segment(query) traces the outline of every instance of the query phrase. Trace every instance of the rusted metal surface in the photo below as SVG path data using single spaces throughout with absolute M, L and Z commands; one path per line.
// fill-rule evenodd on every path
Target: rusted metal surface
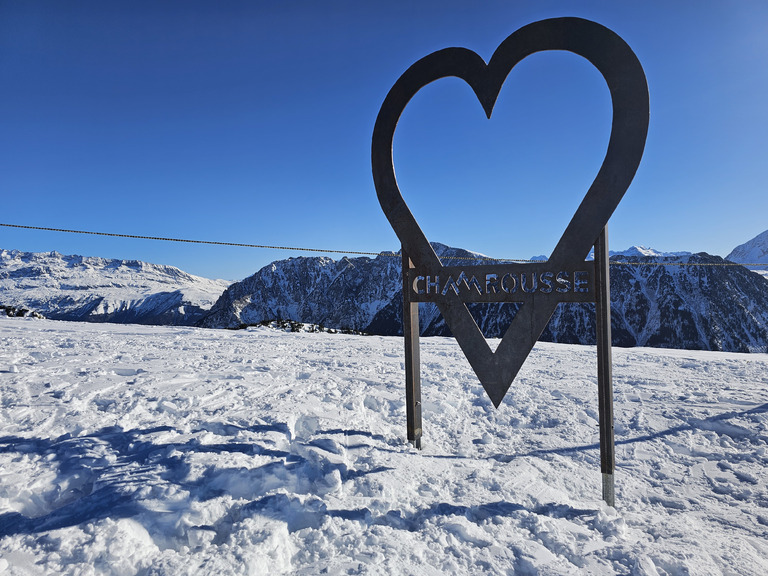
M 552 271 L 547 263 L 465 266 L 442 266 L 437 274 L 428 269 L 408 269 L 408 287 L 411 301 L 443 303 L 450 304 L 457 294 L 463 302 L 516 302 L 527 304 L 550 302 L 595 302 L 594 270 L 592 264 L 583 261 L 578 269 Z
M 427 84 L 445 77 L 457 77 L 469 83 L 489 119 L 503 84 L 513 67 L 527 56 L 540 51 L 565 50 L 584 57 L 596 67 L 606 80 L 613 102 L 613 118 L 609 144 L 602 166 L 544 268 L 539 263 L 528 265 L 514 264 L 507 268 L 479 267 L 475 276 L 490 274 L 520 274 L 524 269 L 529 274 L 548 272 L 555 278 L 558 273 L 586 270 L 585 260 L 634 177 L 644 149 L 649 119 L 649 103 L 646 79 L 638 59 L 626 43 L 612 31 L 594 22 L 577 18 L 556 18 L 533 23 L 514 32 L 498 47 L 487 65 L 474 51 L 463 48 L 448 48 L 429 55 L 412 65 L 395 83 L 382 105 L 375 124 L 372 143 L 372 165 L 374 181 L 380 204 L 414 266 L 403 291 L 410 290 L 409 302 L 414 302 L 414 280 L 419 277 L 446 277 L 458 267 L 443 267 L 402 197 L 395 175 L 392 152 L 394 133 L 401 114 L 413 96 Z M 560 302 L 572 301 L 573 292 L 493 292 L 493 301 L 523 302 L 494 354 L 466 306 L 467 302 L 492 300 L 478 299 L 471 289 L 454 291 L 450 286 L 448 291 L 431 300 L 416 290 L 416 297 L 435 302 L 494 405 L 498 407 L 520 368 Z M 473 266 L 459 267 L 471 277 Z M 597 295 L 591 288 L 589 296 L 593 302 Z
M 614 506 L 614 481 L 615 459 L 614 424 L 612 374 L 610 287 L 608 238 L 606 226 L 601 233 L 594 247 L 594 262 L 597 293 L 596 310 L 596 329 L 599 415 L 601 468 L 603 483 L 603 499 L 609 506 Z
M 420 370 L 419 323 L 418 303 L 411 300 L 406 285 L 408 278 L 408 272 L 413 265 L 404 249 L 402 253 L 403 301 L 403 327 L 405 350 L 406 391 L 407 440 L 417 448 L 421 448 L 422 425 Z

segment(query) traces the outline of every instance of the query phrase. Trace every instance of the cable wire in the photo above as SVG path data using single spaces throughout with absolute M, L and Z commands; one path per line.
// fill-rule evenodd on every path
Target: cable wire
M 395 252 L 373 252 L 281 246 L 189 239 L 101 232 L 47 227 L 0 223 L 1 227 L 77 234 L 160 241 L 195 244 L 251 248 L 303 252 L 340 254 L 349 255 L 399 257 Z M 731 262 L 705 263 L 675 262 L 636 262 L 615 260 L 609 263 L 612 265 L 649 266 L 742 266 L 747 267 L 751 266 L 764 268 L 768 267 L 767 263 L 735 263 Z M 443 259 L 455 260 L 529 263 L 546 261 L 544 260 L 518 259 L 501 259 L 482 256 L 472 257 L 450 256 Z

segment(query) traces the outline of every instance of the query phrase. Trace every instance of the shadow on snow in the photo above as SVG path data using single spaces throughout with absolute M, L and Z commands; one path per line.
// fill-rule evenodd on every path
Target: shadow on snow
M 230 424 L 212 423 L 194 432 L 214 431 L 220 435 L 234 436 L 243 431 L 256 434 L 279 433 L 289 441 L 289 450 L 280 449 L 267 437 L 255 441 L 203 444 L 194 438 L 181 443 L 152 441 L 148 436 L 175 430 L 165 425 L 142 430 L 124 430 L 118 427 L 105 428 L 92 434 L 75 437 L 68 434 L 55 439 L 0 438 L 0 453 L 35 454 L 56 462 L 58 478 L 42 496 L 49 508 L 35 517 L 12 511 L 0 515 L 0 536 L 37 533 L 110 518 L 121 518 L 164 513 L 149 510 L 143 505 L 144 491 L 171 485 L 189 492 L 189 500 L 203 501 L 222 495 L 248 501 L 243 504 L 235 504 L 217 526 L 199 526 L 216 532 L 214 543 L 224 541 L 240 518 L 257 515 L 286 521 L 289 531 L 320 526 L 324 518 L 332 517 L 412 531 L 419 530 L 427 520 L 440 516 L 462 516 L 475 522 L 494 516 L 509 516 L 526 512 L 566 518 L 571 518 L 597 512 L 552 504 L 529 510 L 518 504 L 501 501 L 469 506 L 437 502 L 408 514 L 395 509 L 378 515 L 366 507 L 355 509 L 330 509 L 317 494 L 323 494 L 324 484 L 337 472 L 341 482 L 392 469 L 384 466 L 363 470 L 352 469 L 332 457 L 343 451 L 336 442 L 326 436 L 362 437 L 378 443 L 390 443 L 384 436 L 360 430 L 331 429 L 318 431 L 312 440 L 290 439 L 291 432 L 285 424 L 263 424 L 245 427 Z M 617 445 L 650 441 L 687 431 L 709 430 L 740 438 L 766 440 L 750 434 L 748 430 L 726 422 L 733 418 L 768 412 L 768 403 L 740 412 L 730 412 L 703 419 L 692 419 L 687 423 L 651 434 L 616 440 Z M 269 458 L 270 462 L 250 468 L 219 468 L 210 465 L 196 480 L 190 481 L 190 455 L 202 453 L 238 453 Z M 599 449 L 598 443 L 571 447 L 537 450 L 522 454 L 489 456 L 501 462 L 509 462 L 516 458 L 555 454 L 564 455 Z M 364 447 L 387 451 L 395 451 L 384 447 L 358 443 L 345 449 Z M 277 489 L 294 493 L 270 493 Z M 444 455 L 431 457 L 455 458 L 459 456 Z

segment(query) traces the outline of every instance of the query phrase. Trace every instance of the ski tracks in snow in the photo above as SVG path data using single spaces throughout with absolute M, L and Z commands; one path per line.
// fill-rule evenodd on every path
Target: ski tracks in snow
M 415 450 L 405 442 L 402 339 L 281 332 L 264 328 L 241 331 L 84 324 L 10 319 L 0 321 L 0 573 L 231 574 L 319 573 L 424 574 L 465 573 L 536 574 L 614 573 L 655 574 L 762 574 L 768 566 L 768 495 L 765 470 L 768 464 L 768 362 L 767 356 L 640 349 L 614 351 L 617 463 L 617 510 L 602 505 L 600 491 L 595 351 L 589 347 L 537 344 L 499 410 L 494 409 L 453 340 L 444 338 L 422 339 L 424 450 Z

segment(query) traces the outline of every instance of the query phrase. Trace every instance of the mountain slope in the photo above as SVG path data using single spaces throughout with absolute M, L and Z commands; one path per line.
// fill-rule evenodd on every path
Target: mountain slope
M 768 280 L 742 267 L 725 267 L 721 258 L 705 254 L 673 256 L 625 256 L 633 251 L 612 257 L 612 324 L 614 344 L 620 346 L 645 346 L 745 352 L 766 350 L 768 343 Z M 380 256 L 374 259 L 362 258 L 335 260 L 328 258 L 297 258 L 272 263 L 247 279 L 229 287 L 199 325 L 207 327 L 234 327 L 278 319 L 315 323 L 336 328 L 350 328 L 380 335 L 401 335 L 402 297 L 399 258 Z M 541 340 L 565 343 L 593 344 L 595 340 L 594 305 L 562 304 L 557 308 Z M 501 337 L 517 311 L 517 304 L 476 304 L 469 307 L 486 337 Z M 448 336 L 450 332 L 435 305 L 420 305 L 420 331 L 425 336 Z M 477 256 L 470 252 L 435 244 L 436 250 L 446 264 L 462 262 L 449 258 Z
M 729 261 L 738 263 L 765 264 L 765 266 L 759 267 L 751 266 L 749 267 L 764 276 L 768 277 L 768 229 L 747 242 L 736 247 L 726 258 Z
M 638 346 L 743 352 L 768 352 L 768 280 L 742 267 L 720 266 L 724 261 L 719 257 L 701 253 L 689 256 L 660 258 L 647 256 L 613 257 L 611 269 L 612 339 L 616 346 Z M 541 337 L 545 341 L 566 343 L 595 344 L 595 306 L 587 304 L 560 304 Z M 486 336 L 500 337 L 514 315 L 513 306 L 499 313 L 495 309 L 483 315 L 476 306 L 475 318 Z M 441 317 L 423 327 L 425 334 L 446 335 L 450 333 Z
M 206 313 L 229 283 L 221 280 L 211 280 L 191 275 L 173 267 L 141 262 L 77 256 L 68 256 L 57 253 L 31 253 L 14 250 L 0 250 L 0 305 L 28 308 L 52 319 L 105 322 L 178 325 L 194 324 Z
M 401 257 L 394 253 L 385 253 L 374 258 L 343 258 L 337 261 L 327 257 L 302 257 L 274 262 L 251 276 L 228 287 L 199 326 L 215 328 L 233 328 L 242 325 L 257 324 L 265 320 L 282 319 L 318 324 L 334 328 L 360 330 L 366 330 L 381 311 L 390 305 L 397 294 L 401 294 Z M 477 257 L 475 253 L 434 243 L 433 247 L 442 259 Z
M 213 328 L 231 328 L 246 324 L 256 324 L 264 320 L 281 319 L 301 321 L 341 328 L 361 329 L 369 324 L 374 314 L 392 299 L 392 287 L 399 276 L 400 258 L 381 256 L 374 259 L 360 258 L 335 260 L 325 257 L 299 257 L 272 263 L 251 276 L 227 288 L 200 325 Z
M 202 326 L 212 328 L 233 328 L 279 319 L 318 324 L 331 328 L 356 330 L 381 335 L 401 335 L 402 302 L 400 256 L 391 252 L 374 258 L 295 258 L 274 262 L 250 277 L 226 287 L 227 283 L 192 276 L 172 267 L 140 262 L 0 250 L 0 305 L 8 308 L 28 309 L 53 319 L 105 322 Z M 723 259 L 705 254 L 664 256 L 648 249 L 631 249 L 611 258 L 613 343 L 618 346 L 646 346 L 743 352 L 768 350 L 768 280 L 742 267 L 721 266 Z M 562 304 L 558 307 L 540 339 L 551 342 L 592 344 L 596 336 L 593 305 Z M 493 338 L 503 335 L 516 313 L 517 304 L 471 305 L 470 309 L 485 336 Z M 435 304 L 420 305 L 420 327 L 422 335 L 451 335 Z M 464 263 L 481 255 L 435 243 L 435 250 L 446 265 Z

